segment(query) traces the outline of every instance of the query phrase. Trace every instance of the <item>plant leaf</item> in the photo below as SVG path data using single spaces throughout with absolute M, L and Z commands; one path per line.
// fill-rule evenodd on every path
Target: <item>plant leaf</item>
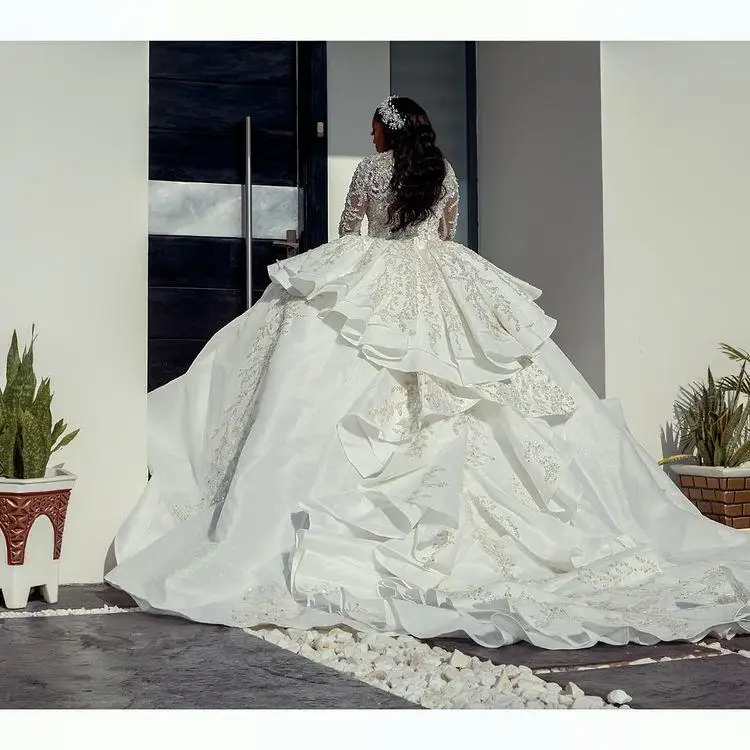
M 737 348 L 725 343 L 721 343 L 720 348 L 724 355 L 734 361 L 744 361 L 750 364 L 750 353 L 741 349 Z
M 0 433 L 0 464 L 1 468 L 0 475 L 9 478 L 20 478 L 17 469 L 17 446 L 19 439 L 19 422 L 17 410 L 6 411 L 3 429 Z
M 15 377 L 21 360 L 19 352 L 18 339 L 17 332 L 14 330 L 10 347 L 7 355 L 6 364 L 6 384 L 10 383 Z
M 665 457 L 658 461 L 658 465 L 665 465 L 678 462 L 689 459 L 695 460 L 695 455 L 691 453 L 687 454 L 678 454 Z
M 67 425 L 63 419 L 59 419 L 54 426 L 52 430 L 50 442 L 51 445 L 54 445 L 67 429 Z
M 750 374 L 746 373 L 742 378 L 738 375 L 730 375 L 724 376 L 720 379 L 718 384 L 721 389 L 727 391 L 731 391 L 740 390 L 742 394 L 747 396 L 750 395 Z
M 735 467 L 747 462 L 750 461 L 750 440 L 739 447 L 735 453 L 731 457 L 731 463 L 727 464 Z
M 42 426 L 30 410 L 23 410 L 20 415 L 21 437 L 21 449 L 23 464 L 22 479 L 44 477 L 50 455 L 46 443 L 47 437 L 44 433 Z
M 57 445 L 53 448 L 51 452 L 53 453 L 59 450 L 67 445 L 79 434 L 80 430 L 76 428 L 76 430 L 68 434 L 59 441 Z

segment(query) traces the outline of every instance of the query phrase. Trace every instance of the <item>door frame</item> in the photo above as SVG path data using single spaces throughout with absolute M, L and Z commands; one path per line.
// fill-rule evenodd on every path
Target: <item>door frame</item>
M 467 190 L 466 201 L 468 217 L 468 240 L 467 244 L 474 252 L 479 252 L 478 199 L 478 153 L 477 116 L 477 62 L 476 41 L 465 42 L 466 60 L 467 140 Z
M 327 50 L 325 41 L 297 42 L 297 86 L 298 180 L 301 199 L 299 251 L 304 252 L 327 242 L 328 238 L 328 189 Z

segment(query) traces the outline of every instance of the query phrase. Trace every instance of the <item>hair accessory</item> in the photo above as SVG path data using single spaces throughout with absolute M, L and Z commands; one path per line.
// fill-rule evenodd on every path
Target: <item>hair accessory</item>
M 405 125 L 404 117 L 398 112 L 392 101 L 398 97 L 391 95 L 377 108 L 378 113 L 383 123 L 391 130 L 401 130 Z

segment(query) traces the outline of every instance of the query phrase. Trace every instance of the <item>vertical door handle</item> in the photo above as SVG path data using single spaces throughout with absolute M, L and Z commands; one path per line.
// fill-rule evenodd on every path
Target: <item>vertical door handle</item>
M 252 241 L 253 235 L 252 196 L 252 117 L 245 117 L 245 141 L 246 177 L 243 189 L 243 219 L 246 247 L 246 276 L 247 302 L 248 308 L 252 306 L 253 282 L 253 273 L 252 269 L 253 263 Z

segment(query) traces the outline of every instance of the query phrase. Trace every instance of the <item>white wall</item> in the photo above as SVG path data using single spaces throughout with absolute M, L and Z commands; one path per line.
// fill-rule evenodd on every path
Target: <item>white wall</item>
M 554 42 L 478 42 L 477 49 L 479 252 L 497 265 L 544 290 L 539 304 L 559 322 L 554 339 L 600 395 L 604 395 L 604 334 L 599 47 L 597 43 Z
M 61 562 L 62 582 L 90 582 L 102 579 L 104 562 L 114 534 L 144 487 L 146 458 L 147 230 L 148 74 L 147 43 L 0 43 L 0 103 L 0 267 L 0 355 L 4 355 L 13 327 L 28 335 L 32 322 L 38 323 L 39 335 L 35 351 L 38 374 L 52 377 L 54 414 L 81 428 L 81 435 L 58 457 L 80 478 L 71 499 Z
M 339 220 L 351 179 L 357 164 L 361 159 L 374 151 L 371 135 L 372 116 L 376 108 L 390 93 L 390 43 L 386 42 L 327 42 L 328 105 L 328 187 L 329 237 L 337 237 Z
M 661 455 L 659 428 L 669 417 L 678 386 L 704 375 L 707 363 L 727 369 L 717 347 L 721 340 L 750 348 L 748 305 L 750 214 L 748 207 L 750 92 L 750 43 L 633 43 L 601 44 L 604 212 L 604 264 L 606 327 L 606 391 L 621 400 L 631 429 L 653 455 Z

